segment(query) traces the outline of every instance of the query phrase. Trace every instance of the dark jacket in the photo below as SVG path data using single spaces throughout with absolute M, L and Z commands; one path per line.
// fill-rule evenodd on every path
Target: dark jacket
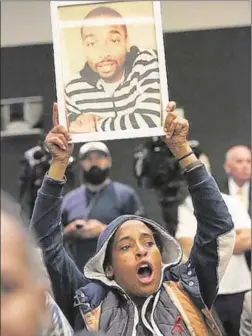
M 73 308 L 76 290 L 80 289 L 76 296 L 83 299 L 82 304 L 84 310 L 96 308 L 103 300 L 100 328 L 109 335 L 127 335 L 130 329 L 134 335 L 136 320 L 134 303 L 112 282 L 105 279 L 102 262 L 108 241 L 120 224 L 132 216 L 121 217 L 111 223 L 99 238 L 97 252 L 85 267 L 85 276 L 90 279 L 104 283 L 107 290 L 103 291 L 99 284 L 91 283 L 83 289 L 88 280 L 82 275 L 64 249 L 62 243 L 62 230 L 60 222 L 60 208 L 62 200 L 61 195 L 64 182 L 56 181 L 46 177 L 38 195 L 32 220 L 32 225 L 36 231 L 44 253 L 44 257 L 51 279 L 57 302 L 72 324 L 77 319 L 75 329 L 80 330 L 84 328 L 84 323 L 77 307 Z M 232 255 L 234 243 L 234 235 L 232 219 L 222 198 L 214 180 L 206 171 L 203 165 L 186 174 L 187 179 L 194 206 L 198 224 L 198 228 L 191 254 L 187 264 L 179 265 L 182 254 L 181 248 L 173 238 L 168 235 L 166 231 L 155 222 L 134 216 L 155 227 L 159 232 L 164 248 L 162 255 L 164 264 L 163 275 L 165 280 L 179 281 L 190 296 L 196 307 L 200 310 L 211 307 L 216 296 L 221 278 Z M 158 335 L 169 334 L 177 316 L 173 306 L 169 309 L 170 299 L 164 291 L 161 281 L 159 292 L 154 295 L 153 314 L 147 318 L 152 328 L 160 330 Z M 187 330 L 183 335 L 189 335 Z

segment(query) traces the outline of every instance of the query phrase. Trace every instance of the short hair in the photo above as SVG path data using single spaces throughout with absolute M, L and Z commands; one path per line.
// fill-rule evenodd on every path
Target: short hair
M 231 160 L 232 156 L 232 154 L 234 147 L 230 148 L 225 154 L 225 161 L 227 161 Z
M 21 235 L 23 244 L 25 251 L 25 255 L 27 258 L 29 269 L 30 267 L 31 274 L 35 281 L 42 281 L 47 280 L 48 282 L 47 276 L 47 272 L 45 275 L 45 269 L 43 263 L 42 258 L 39 257 L 38 250 L 34 233 L 29 229 L 29 224 L 28 217 L 23 215 L 21 220 L 21 208 L 17 202 L 8 194 L 5 191 L 1 190 L 1 213 L 11 220 L 11 224 L 15 230 L 17 228 L 17 232 Z
M 103 6 L 99 7 L 98 7 L 92 10 L 84 17 L 83 21 L 95 17 L 104 16 L 109 16 L 123 19 L 122 15 L 117 11 L 109 7 Z M 128 33 L 126 24 L 122 24 L 121 26 L 123 27 L 125 34 L 126 39 L 128 37 Z M 83 40 L 83 27 L 81 27 L 81 36 Z
M 245 145 L 236 145 L 232 147 L 226 152 L 225 156 L 225 160 L 226 162 L 232 160 L 234 150 L 243 148 L 244 149 L 248 149 L 246 150 L 251 151 L 249 147 Z

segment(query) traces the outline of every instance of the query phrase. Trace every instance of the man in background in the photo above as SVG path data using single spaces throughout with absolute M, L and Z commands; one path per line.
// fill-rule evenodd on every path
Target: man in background
M 227 181 L 219 186 L 221 191 L 225 193 L 230 195 L 239 200 L 242 205 L 248 212 L 251 218 L 251 210 L 250 206 L 251 194 L 251 150 L 245 146 L 239 145 L 231 148 L 227 151 L 224 164 L 224 168 L 226 173 L 228 177 Z M 245 251 L 246 259 L 249 267 L 251 270 L 251 248 L 249 251 Z
M 143 215 L 143 208 L 134 190 L 130 187 L 126 185 L 112 180 L 110 176 L 111 172 L 112 160 L 108 147 L 103 142 L 90 142 L 81 147 L 79 153 L 79 162 L 81 170 L 83 184 L 79 187 L 70 192 L 64 197 L 62 205 L 62 223 L 64 227 L 64 234 L 68 249 L 81 271 L 82 271 L 86 262 L 95 252 L 98 236 L 110 222 L 119 216 L 126 214 L 137 215 Z
M 221 193 L 223 198 L 233 219 L 234 227 L 236 231 L 236 239 L 233 254 L 219 287 L 218 295 L 215 301 L 214 307 L 219 317 L 228 336 L 234 336 L 239 335 L 240 320 L 245 293 L 251 288 L 251 276 L 246 261 L 244 252 L 251 248 L 251 221 L 249 215 L 239 201 L 229 195 Z M 179 207 L 178 212 L 178 224 L 176 236 L 184 252 L 184 258 L 187 259 L 190 253 L 196 233 L 197 227 L 197 223 L 193 211 L 193 206 L 191 197 L 189 195 Z M 206 160 L 207 166 L 209 172 L 211 168 L 209 160 Z
M 238 199 L 249 213 L 250 211 L 250 207 L 251 185 L 251 151 L 248 147 L 244 146 L 235 146 L 228 150 L 225 160 L 224 167 L 226 173 L 228 177 L 227 183 L 222 186 L 222 191 Z

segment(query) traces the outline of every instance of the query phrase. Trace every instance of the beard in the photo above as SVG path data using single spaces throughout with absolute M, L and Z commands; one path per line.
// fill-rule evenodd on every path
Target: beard
M 105 168 L 103 169 L 97 166 L 93 166 L 90 170 L 86 171 L 86 170 L 83 171 L 83 175 L 84 181 L 93 185 L 99 185 L 103 183 L 107 178 L 110 174 L 110 168 Z

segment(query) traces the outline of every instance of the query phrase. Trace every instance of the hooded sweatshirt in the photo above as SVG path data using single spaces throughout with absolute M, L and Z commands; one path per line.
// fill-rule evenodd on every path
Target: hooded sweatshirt
M 106 253 L 109 242 L 116 232 L 121 225 L 127 221 L 132 220 L 136 220 L 142 222 L 153 229 L 158 237 L 161 243 L 162 249 L 162 272 L 167 268 L 176 265 L 180 262 L 182 255 L 182 251 L 180 246 L 174 238 L 168 234 L 161 225 L 149 219 L 140 216 L 128 215 L 123 215 L 111 222 L 101 234 L 99 237 L 97 245 L 96 254 L 89 260 L 84 268 L 84 273 L 87 279 L 98 280 L 102 282 L 106 285 L 115 287 L 120 288 L 115 281 L 108 280 L 105 275 L 103 266 Z
M 110 287 L 113 288 L 113 292 L 117 289 L 119 293 L 123 295 L 129 300 L 130 299 L 122 288 L 114 281 L 108 280 L 105 274 L 103 265 L 109 242 L 121 225 L 127 221 L 132 220 L 140 221 L 153 229 L 160 242 L 162 250 L 162 275 L 165 269 L 176 265 L 180 262 L 182 255 L 182 251 L 179 245 L 174 238 L 167 233 L 159 224 L 149 219 L 138 216 L 133 216 L 127 215 L 125 216 L 121 216 L 112 222 L 110 224 L 99 237 L 97 247 L 96 254 L 89 261 L 84 268 L 84 274 L 87 279 L 98 280 Z M 163 280 L 163 274 L 160 280 L 159 291 L 147 299 L 139 298 L 135 298 L 132 303 L 134 307 L 136 316 L 138 315 L 137 320 L 135 319 L 135 326 L 137 335 L 145 335 L 143 336 L 153 335 L 153 332 L 150 327 L 148 328 L 143 315 L 150 316 L 155 297 L 158 297 Z M 174 308 L 174 313 L 178 315 L 180 313 Z M 106 331 L 105 325 L 103 330 Z M 171 309 L 172 303 L 171 302 L 170 307 Z M 128 327 L 130 331 L 130 324 Z M 101 319 L 101 325 L 103 322 Z M 185 324 L 184 327 L 186 329 Z M 113 335 L 112 331 L 111 335 Z
M 109 224 L 107 228 L 99 238 L 96 252 L 86 265 L 84 270 L 85 276 L 79 271 L 64 249 L 62 239 L 62 230 L 60 222 L 60 208 L 62 200 L 62 189 L 65 182 L 45 177 L 41 190 L 39 191 L 31 224 L 35 229 L 44 254 L 44 258 L 52 283 L 56 301 L 76 330 L 82 330 L 85 326 L 82 315 L 100 306 L 101 310 L 99 329 L 110 336 L 121 335 L 125 336 L 144 335 L 137 330 L 139 318 L 138 310 L 127 294 L 113 281 L 109 281 L 105 276 L 103 268 L 104 259 L 109 240 L 121 224 L 130 218 L 139 219 L 151 226 L 158 232 L 162 245 L 163 274 L 158 291 L 148 298 L 141 309 L 141 317 L 144 322 L 144 326 L 154 335 L 170 335 L 180 321 L 177 308 L 174 304 L 173 299 L 164 288 L 164 281 L 179 282 L 199 310 L 207 315 L 207 308 L 211 308 L 217 293 L 220 282 L 233 252 L 234 241 L 235 237 L 232 220 L 225 203 L 214 180 L 206 171 L 205 167 L 202 165 L 186 173 L 186 176 L 193 202 L 198 225 L 193 247 L 188 262 L 184 264 L 179 264 L 182 255 L 180 247 L 176 242 L 160 225 L 148 219 L 129 216 L 120 217 Z M 179 335 L 190 335 L 184 325 L 184 321 L 182 321 L 183 332 Z
M 124 79 L 120 82 L 112 95 L 105 89 L 104 84 L 96 73 L 90 67 L 87 62 L 84 67 L 67 85 L 65 89 L 65 98 L 69 121 L 71 122 L 77 119 L 80 114 L 93 114 L 102 118 L 97 124 L 97 131 L 114 131 L 132 129 L 161 127 L 160 88 L 159 69 L 157 53 L 156 50 L 144 50 L 140 51 L 137 47 L 133 46 L 126 56 Z

